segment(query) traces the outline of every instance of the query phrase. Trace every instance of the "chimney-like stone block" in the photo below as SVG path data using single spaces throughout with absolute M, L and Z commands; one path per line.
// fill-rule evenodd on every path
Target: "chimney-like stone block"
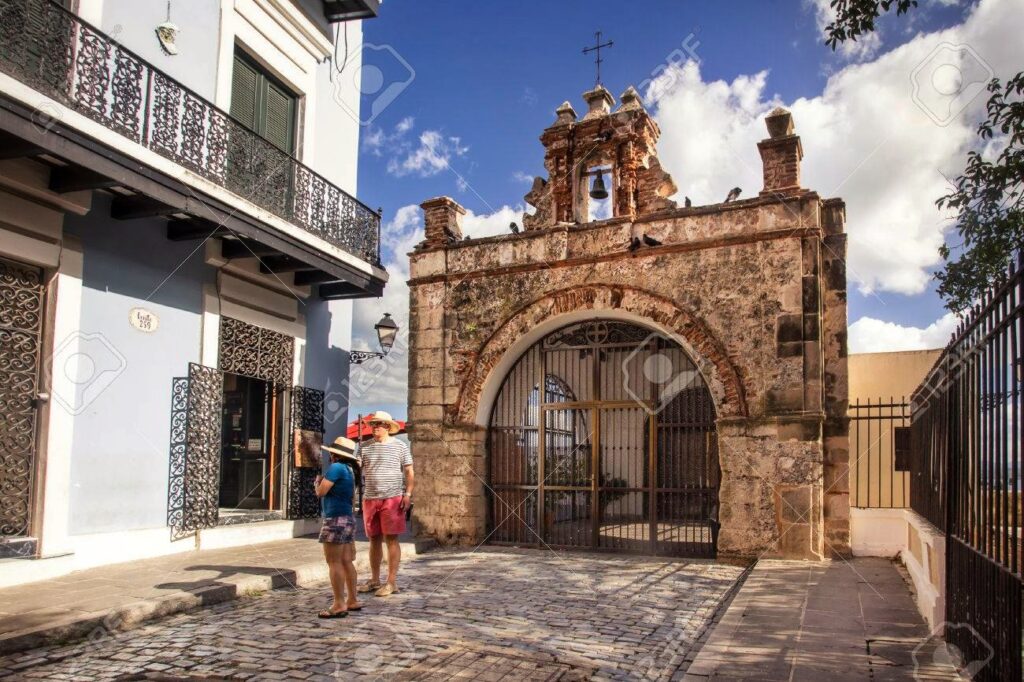
M 420 206 L 424 213 L 425 231 L 425 240 L 423 244 L 427 248 L 447 245 L 462 239 L 461 218 L 467 212 L 460 204 L 450 197 L 442 196 L 424 201 Z
M 766 117 L 766 124 L 770 137 L 758 143 L 758 148 L 762 159 L 764 185 L 760 195 L 792 194 L 800 191 L 800 166 L 803 156 L 802 144 L 799 136 L 794 133 L 794 125 L 791 113 L 781 108 L 777 108 Z
M 595 89 L 584 93 L 583 97 L 588 105 L 588 111 L 584 118 L 584 120 L 607 115 L 611 112 L 611 108 L 615 103 L 614 98 L 608 90 L 599 84 Z

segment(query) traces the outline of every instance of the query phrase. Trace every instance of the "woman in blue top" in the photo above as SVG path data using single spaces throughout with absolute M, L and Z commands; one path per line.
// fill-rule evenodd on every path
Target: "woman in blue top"
M 362 607 L 356 597 L 356 570 L 354 564 L 355 557 L 353 504 L 355 485 L 352 464 L 358 463 L 355 453 L 356 444 L 350 439 L 338 437 L 332 446 L 321 446 L 331 454 L 332 462 L 323 476 L 317 476 L 315 486 L 316 495 L 322 499 L 323 513 L 323 523 L 318 540 L 323 546 L 333 593 L 333 601 L 330 607 L 318 614 L 320 618 L 338 618 L 347 616 L 349 611 L 359 611 Z M 343 598 L 347 591 L 347 600 Z

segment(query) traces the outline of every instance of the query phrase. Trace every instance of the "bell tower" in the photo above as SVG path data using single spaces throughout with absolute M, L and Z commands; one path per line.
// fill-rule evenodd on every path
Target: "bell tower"
M 524 200 L 536 209 L 535 214 L 524 216 L 524 227 L 528 230 L 563 224 L 580 224 L 608 218 L 631 219 L 677 207 L 669 198 L 678 190 L 669 174 L 662 169 L 656 154 L 656 145 L 661 130 L 644 107 L 636 90 L 631 85 L 620 97 L 621 103 L 614 111 L 615 100 L 606 88 L 600 84 L 582 95 L 589 109 L 581 119 L 568 101 L 556 110 L 557 120 L 543 132 L 540 139 L 545 148 L 546 179 L 537 177 Z M 600 197 L 602 185 L 610 199 L 610 215 L 594 217 L 593 197 Z

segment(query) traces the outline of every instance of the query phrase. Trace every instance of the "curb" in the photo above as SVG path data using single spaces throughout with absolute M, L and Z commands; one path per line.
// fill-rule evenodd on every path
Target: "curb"
M 322 560 L 297 565 L 289 568 L 272 568 L 276 573 L 272 575 L 240 576 L 223 580 L 221 584 L 212 585 L 193 591 L 182 591 L 151 599 L 142 600 L 109 610 L 77 614 L 58 619 L 45 625 L 12 632 L 0 636 L 0 655 L 8 655 L 39 647 L 105 637 L 111 633 L 130 630 L 150 621 L 280 588 L 305 586 L 329 580 L 326 564 Z M 436 547 L 434 539 L 400 543 L 404 557 L 411 559 Z M 367 552 L 361 551 L 356 561 L 359 572 L 369 571 Z

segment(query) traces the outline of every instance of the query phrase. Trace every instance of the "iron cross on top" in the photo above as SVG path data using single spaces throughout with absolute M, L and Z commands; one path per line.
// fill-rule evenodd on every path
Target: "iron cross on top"
M 596 42 L 595 46 L 583 49 L 583 54 L 588 54 L 592 52 L 596 52 L 596 57 L 595 61 L 596 69 L 596 76 L 595 87 L 601 84 L 600 71 L 602 61 L 600 54 L 601 48 L 609 48 L 613 45 L 613 41 L 609 40 L 608 42 L 602 44 L 601 40 L 602 34 L 601 30 L 595 33 Z

